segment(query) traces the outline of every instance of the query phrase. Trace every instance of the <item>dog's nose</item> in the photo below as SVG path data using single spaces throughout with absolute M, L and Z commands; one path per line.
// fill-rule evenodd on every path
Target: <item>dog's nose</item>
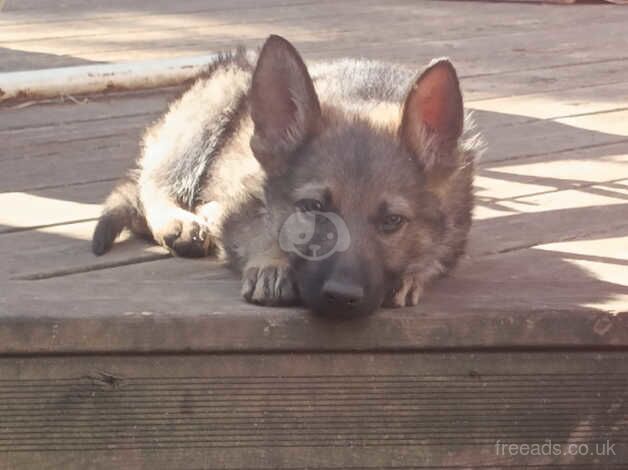
M 364 289 L 359 285 L 352 282 L 333 280 L 327 280 L 322 287 L 322 294 L 327 304 L 332 307 L 343 308 L 352 308 L 357 306 L 364 298 Z

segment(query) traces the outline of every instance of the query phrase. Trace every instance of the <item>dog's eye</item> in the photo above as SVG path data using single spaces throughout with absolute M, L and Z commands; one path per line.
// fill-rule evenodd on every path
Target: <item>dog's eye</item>
M 297 209 L 303 212 L 322 211 L 324 205 L 320 201 L 313 199 L 301 199 L 296 204 Z
M 389 214 L 384 217 L 380 225 L 381 231 L 385 233 L 392 233 L 400 229 L 406 221 L 406 217 L 396 214 Z

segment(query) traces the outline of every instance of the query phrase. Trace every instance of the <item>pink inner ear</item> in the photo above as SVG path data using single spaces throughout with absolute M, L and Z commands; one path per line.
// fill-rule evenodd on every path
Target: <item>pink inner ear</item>
M 459 106 L 461 99 L 455 78 L 446 66 L 436 66 L 420 79 L 415 88 L 415 99 L 414 108 L 419 114 L 420 122 L 437 132 L 449 134 L 456 134 L 460 132 L 461 122 Z

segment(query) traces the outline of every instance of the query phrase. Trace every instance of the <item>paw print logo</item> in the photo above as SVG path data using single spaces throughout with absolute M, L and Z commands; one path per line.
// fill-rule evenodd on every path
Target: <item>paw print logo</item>
M 325 259 L 337 252 L 346 251 L 350 245 L 350 237 L 348 227 L 342 218 L 335 213 L 329 212 L 310 211 L 308 212 L 297 212 L 289 216 L 283 224 L 279 234 L 279 246 L 283 251 L 295 254 L 305 259 L 313 261 Z

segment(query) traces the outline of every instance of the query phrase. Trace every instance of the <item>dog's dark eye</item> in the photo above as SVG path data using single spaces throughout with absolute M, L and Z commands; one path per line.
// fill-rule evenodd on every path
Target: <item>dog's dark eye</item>
M 303 212 L 322 211 L 324 205 L 320 201 L 313 199 L 301 199 L 296 204 L 297 209 Z
M 384 217 L 380 225 L 381 231 L 385 233 L 392 233 L 400 229 L 406 221 L 406 218 L 403 216 L 395 214 L 389 214 Z

